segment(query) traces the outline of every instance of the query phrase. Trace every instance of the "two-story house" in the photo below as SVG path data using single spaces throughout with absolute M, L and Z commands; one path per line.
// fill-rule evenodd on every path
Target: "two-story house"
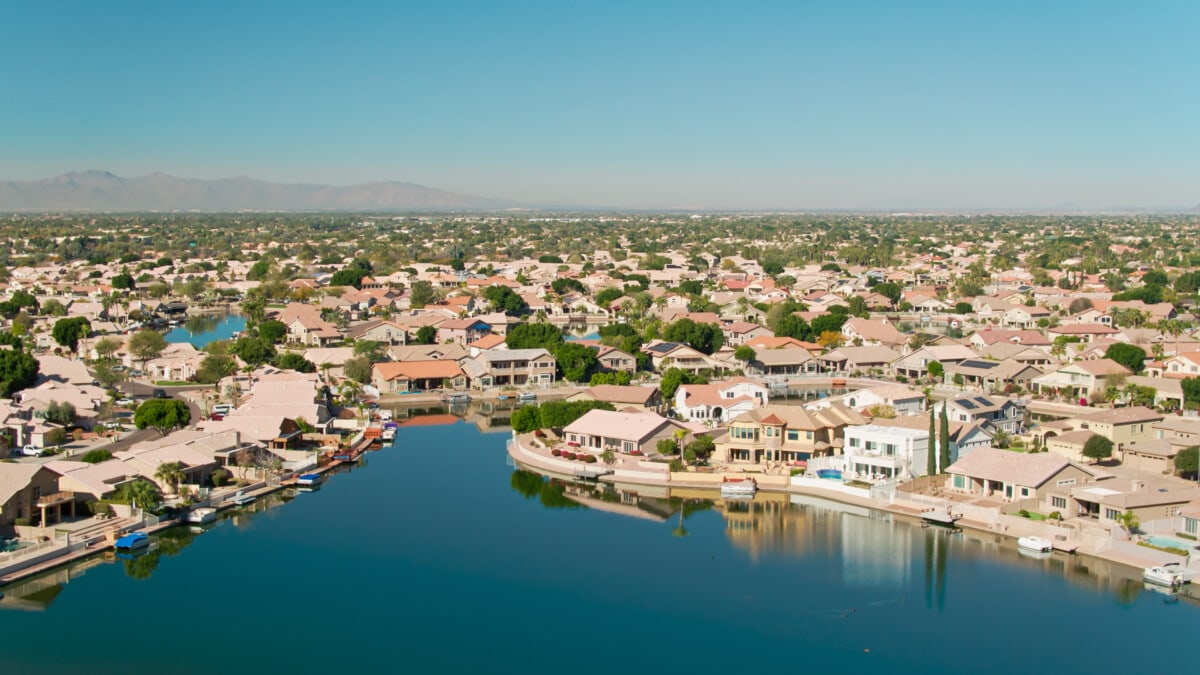
M 729 422 L 726 433 L 717 440 L 713 460 L 726 463 L 762 465 L 771 462 L 800 462 L 814 456 L 824 456 L 840 454 L 843 444 L 843 431 L 847 425 L 866 423 L 865 417 L 840 403 L 821 410 L 810 410 L 797 406 L 766 405 L 746 412 Z
M 846 427 L 843 460 L 843 472 L 857 479 L 872 482 L 885 480 L 906 479 L 926 474 L 929 445 L 929 434 L 927 429 L 911 428 L 868 424 Z
M 957 397 L 944 403 L 947 408 L 947 416 L 951 421 L 964 422 L 978 422 L 993 431 L 998 430 L 1010 434 L 1020 433 L 1023 429 L 1023 409 L 1013 400 L 1007 398 L 979 395 Z
M 465 360 L 462 364 L 463 369 L 470 379 L 471 387 L 477 389 L 510 386 L 548 386 L 556 380 L 557 362 L 555 357 L 543 348 L 510 350 L 502 349 L 482 351 L 478 356 Z
M 719 367 L 710 357 L 695 349 L 685 344 L 658 340 L 654 340 L 642 347 L 641 351 L 649 356 L 655 370 L 661 373 L 671 368 L 677 368 L 691 373 L 695 373 Z

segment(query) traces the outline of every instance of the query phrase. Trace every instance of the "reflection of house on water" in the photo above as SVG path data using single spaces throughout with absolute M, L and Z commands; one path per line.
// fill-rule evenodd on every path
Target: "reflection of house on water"
M 523 405 L 514 400 L 497 401 L 485 400 L 437 406 L 409 407 L 401 407 L 385 406 L 394 413 L 394 418 L 400 427 L 453 425 L 462 420 L 473 425 L 482 433 L 511 432 L 511 413 Z
M 91 568 L 106 563 L 104 558 L 96 556 L 63 567 L 57 568 L 44 574 L 25 579 L 3 588 L 4 595 L 0 600 L 0 609 L 32 611 L 45 611 L 69 583 L 81 577 Z
M 569 482 L 563 481 L 564 496 L 574 502 L 593 510 L 634 518 L 663 522 L 675 511 L 667 497 L 668 490 L 664 487 L 644 486 L 607 486 L 594 483 Z

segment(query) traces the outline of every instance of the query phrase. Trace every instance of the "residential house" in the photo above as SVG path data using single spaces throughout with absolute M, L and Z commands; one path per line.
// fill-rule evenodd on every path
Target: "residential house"
M 870 346 L 884 346 L 896 349 L 901 349 L 907 344 L 909 336 L 900 333 L 888 319 L 884 318 L 865 319 L 861 318 L 851 318 L 842 325 L 841 332 L 847 343 L 857 346 L 863 345 Z
M 960 422 L 978 422 L 993 431 L 1001 431 L 1010 435 L 1021 433 L 1023 429 L 1023 408 L 1014 400 L 1000 397 L 981 395 L 970 395 L 956 398 L 943 402 L 947 409 L 947 415 L 950 420 Z
M 928 430 L 870 424 L 846 427 L 843 458 L 844 474 L 857 479 L 874 482 L 885 480 L 905 479 L 925 475 L 930 443 Z
M 462 366 L 469 379 L 472 388 L 480 389 L 509 386 L 548 386 L 556 380 L 557 360 L 547 350 L 540 348 L 535 349 L 499 350 L 490 350 L 482 352 L 477 356 L 464 361 Z
M 461 390 L 467 388 L 467 376 L 456 361 L 436 360 L 414 361 L 384 362 L 372 364 L 371 384 L 382 393 L 407 393 L 437 389 L 446 389 Z
M 649 356 L 655 370 L 661 373 L 671 368 L 677 368 L 692 373 L 697 373 L 719 367 L 716 363 L 707 355 L 684 344 L 659 340 L 654 340 L 642 347 L 641 351 Z
M 1097 392 L 1106 390 L 1108 379 L 1114 376 L 1127 376 L 1131 374 L 1126 367 L 1110 359 L 1105 358 L 1096 360 L 1075 362 L 1064 366 L 1033 379 L 1032 384 L 1037 393 L 1062 393 L 1072 398 L 1086 398 Z
M 627 372 L 634 373 L 637 369 L 637 359 L 632 355 L 622 350 L 605 345 L 596 345 L 598 362 L 601 371 L 606 372 Z
M 895 373 L 914 379 L 918 379 L 927 375 L 929 363 L 936 362 L 944 366 L 965 361 L 978 359 L 978 355 L 968 346 L 956 344 L 947 345 L 928 345 L 908 355 L 898 359 L 893 365 Z
M 437 328 L 437 341 L 440 343 L 453 342 L 464 346 L 492 332 L 491 326 L 487 322 L 474 318 L 452 319 L 441 323 Z
M 745 378 L 736 378 L 728 381 L 706 384 L 685 384 L 678 387 L 674 402 L 674 409 L 681 418 L 697 422 L 719 422 L 724 423 L 758 406 L 766 405 L 770 399 L 767 387 Z
M 0 464 L 0 527 L 9 528 L 19 523 L 39 523 L 46 526 L 44 506 L 58 506 L 63 502 L 59 497 L 58 475 L 43 465 L 14 463 L 12 464 Z
M 347 340 L 367 340 L 386 345 L 403 345 L 408 343 L 408 332 L 405 327 L 389 320 L 373 319 L 348 326 L 345 335 Z
M 623 453 L 641 452 L 646 455 L 657 454 L 657 442 L 664 439 L 675 439 L 676 430 L 690 432 L 688 428 L 675 421 L 664 418 L 652 412 L 618 412 L 602 410 L 591 410 L 564 428 L 562 435 L 569 447 L 581 449 L 597 455 L 609 449 Z
M 1043 374 L 1043 371 L 1031 365 L 1014 360 L 995 361 L 980 359 L 970 359 L 947 365 L 944 369 L 944 381 L 948 384 L 961 384 L 978 387 L 989 390 L 999 390 L 1009 387 L 1028 388 L 1033 379 Z
M 663 399 L 659 387 L 647 386 L 621 385 L 594 385 L 582 389 L 577 393 L 566 398 L 571 401 L 584 400 L 591 400 L 611 403 L 619 410 L 630 408 L 638 408 L 656 412 L 660 411 L 663 407 Z
M 746 412 L 729 422 L 726 435 L 717 440 L 713 460 L 721 463 L 762 465 L 767 462 L 797 462 L 806 460 L 813 456 L 826 456 L 840 453 L 843 446 L 843 431 L 847 426 L 865 423 L 865 418 L 857 412 L 840 404 L 836 404 L 821 410 L 811 410 L 797 406 L 766 405 Z
M 1053 453 L 1020 453 L 993 448 L 980 448 L 960 458 L 948 467 L 947 489 L 955 492 L 1027 505 L 1029 509 L 1047 512 L 1057 510 L 1065 516 L 1072 515 L 1067 504 L 1072 487 L 1094 481 L 1097 475 L 1094 471 Z
M 1162 370 L 1162 376 L 1168 378 L 1175 378 L 1182 379 L 1196 377 L 1200 377 L 1200 351 L 1181 353 L 1164 360 Z
M 1047 335 L 1051 340 L 1060 337 L 1078 338 L 1085 342 L 1090 342 L 1098 338 L 1111 337 L 1120 334 L 1119 330 L 1103 324 L 1064 324 L 1047 329 Z
M 809 350 L 802 348 L 779 348 L 777 349 L 760 349 L 755 351 L 755 357 L 746 363 L 745 371 L 749 374 L 768 376 L 778 376 L 820 373 L 820 363 Z
M 893 362 L 900 358 L 900 354 L 890 348 L 881 346 L 843 346 L 817 357 L 827 372 L 852 374 L 852 373 L 873 371 L 888 372 Z
M 733 346 L 741 345 L 756 338 L 774 336 L 773 332 L 767 327 L 757 324 L 744 321 L 733 321 L 723 325 L 722 330 L 725 340 L 725 344 Z

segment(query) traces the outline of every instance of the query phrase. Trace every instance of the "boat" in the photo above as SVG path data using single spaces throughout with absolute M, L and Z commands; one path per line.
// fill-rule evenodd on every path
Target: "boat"
M 933 508 L 927 509 L 921 513 L 921 516 L 926 522 L 940 525 L 953 526 L 956 520 L 962 517 L 962 513 L 956 514 L 951 511 L 951 507 L 948 505 L 944 510 Z
M 1028 551 L 1039 552 L 1048 552 L 1053 550 L 1053 544 L 1049 539 L 1033 536 L 1025 536 L 1018 539 L 1018 548 Z
M 297 485 L 304 486 L 314 486 L 320 484 L 323 480 L 323 474 L 317 473 L 307 473 L 305 474 L 301 474 L 297 476 L 296 481 Z
M 471 399 L 470 395 L 466 393 L 454 393 L 450 394 L 443 394 L 442 401 L 446 403 L 469 403 Z
M 236 506 L 245 506 L 254 502 L 256 498 L 252 495 L 248 495 L 241 491 L 239 491 L 227 500 L 227 501 Z
M 198 507 L 190 510 L 186 516 L 186 522 L 193 524 L 205 524 L 215 521 L 217 517 L 217 509 L 209 507 Z
M 724 478 L 721 485 L 721 497 L 726 498 L 753 497 L 757 490 L 757 484 L 753 478 L 747 478 L 743 479 L 735 478 Z
M 150 542 L 148 535 L 143 532 L 132 532 L 117 539 L 113 547 L 119 551 L 124 550 L 126 551 L 139 549 L 148 547 Z
M 523 392 L 518 395 L 518 402 L 532 402 L 537 400 L 537 394 L 533 392 Z
M 386 422 L 383 426 L 380 438 L 382 441 L 387 442 L 394 440 L 398 429 L 398 424 L 395 422 Z
M 1195 574 L 1176 561 L 1161 565 L 1145 568 L 1143 572 L 1143 580 L 1148 583 L 1171 587 L 1190 582 Z

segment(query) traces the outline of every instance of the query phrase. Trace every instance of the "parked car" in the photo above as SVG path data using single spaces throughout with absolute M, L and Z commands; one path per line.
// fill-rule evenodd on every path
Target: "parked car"
M 219 414 L 223 416 L 228 414 L 234 411 L 235 407 L 230 404 L 217 404 L 212 407 L 212 413 L 215 415 Z
M 168 396 L 164 389 L 160 388 L 154 388 L 152 395 L 155 398 L 163 399 L 168 398 Z
M 115 404 L 123 407 L 136 405 L 136 400 L 128 396 L 115 400 Z
M 43 449 L 37 447 L 31 444 L 27 444 L 21 448 L 20 453 L 25 456 L 30 456 L 37 457 L 43 455 Z

